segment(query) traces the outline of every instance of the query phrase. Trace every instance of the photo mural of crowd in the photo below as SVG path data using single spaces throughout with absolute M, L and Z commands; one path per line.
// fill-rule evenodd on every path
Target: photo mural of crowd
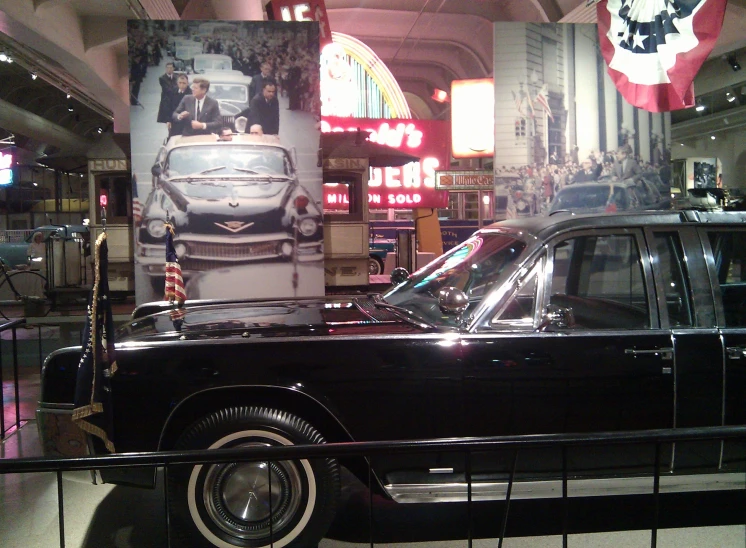
M 129 33 L 130 87 L 130 100 L 132 105 L 137 105 L 141 85 L 149 69 L 160 65 L 164 57 L 173 58 L 174 81 L 161 99 L 167 110 L 181 99 L 178 95 L 179 88 L 189 90 L 188 80 L 182 80 L 184 88 L 178 84 L 180 75 L 198 72 L 193 65 L 195 55 L 206 54 L 227 56 L 232 60 L 230 69 L 252 78 L 248 99 L 252 100 L 262 89 L 265 82 L 273 82 L 276 86 L 276 93 L 289 99 L 288 109 L 320 114 L 318 60 L 308 48 L 304 37 L 297 39 L 290 35 L 278 38 L 277 33 L 267 33 L 258 27 L 254 30 L 234 26 L 230 23 L 210 27 L 209 31 L 200 31 L 200 27 L 210 23 L 188 22 L 154 22 L 161 27 L 154 30 L 139 29 Z M 159 116 L 159 122 L 168 123 L 165 116 Z
M 593 151 L 580 157 L 578 147 L 573 147 L 569 153 L 561 155 L 554 150 L 546 164 L 540 163 L 516 167 L 496 166 L 495 171 L 496 178 L 502 182 L 502 190 L 499 183 L 497 191 L 507 194 L 507 217 L 544 214 L 560 209 L 579 211 L 583 210 L 602 209 L 609 212 L 624 209 L 657 209 L 670 207 L 671 161 L 670 150 L 655 146 L 651 161 L 646 161 L 627 144 L 622 144 L 614 151 Z M 616 190 L 612 186 L 632 188 L 632 184 L 636 189 L 623 192 Z M 631 193 L 638 202 L 632 204 L 627 198 Z M 567 187 L 574 187 L 572 191 L 559 194 Z M 596 183 L 592 187 L 581 183 Z

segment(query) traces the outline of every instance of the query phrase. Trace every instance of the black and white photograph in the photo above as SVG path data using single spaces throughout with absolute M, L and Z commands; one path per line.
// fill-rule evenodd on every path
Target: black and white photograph
M 129 21 L 130 107 L 135 224 L 134 229 L 136 301 L 140 303 L 163 299 L 166 270 L 166 234 L 173 230 L 173 246 L 180 268 L 186 299 L 319 296 L 324 294 L 321 168 L 316 165 L 319 142 L 319 40 L 317 23 L 198 21 L 139 21 Z
M 670 208 L 670 113 L 657 113 L 635 108 L 622 98 L 607 73 L 599 45 L 597 25 L 588 24 L 539 24 L 512 22 L 496 22 L 494 30 L 494 73 L 501 76 L 495 79 L 495 220 L 543 214 L 561 210 L 587 213 Z
M 714 188 L 718 187 L 716 178 L 717 168 L 717 159 L 714 158 L 710 159 L 702 159 L 693 161 L 693 174 L 694 188 Z

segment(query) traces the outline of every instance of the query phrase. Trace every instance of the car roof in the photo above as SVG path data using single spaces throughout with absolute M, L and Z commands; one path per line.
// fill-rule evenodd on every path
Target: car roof
M 263 145 L 279 147 L 285 149 L 277 135 L 264 135 L 260 136 L 243 133 L 234 133 L 231 141 L 219 141 L 217 134 L 186 136 L 176 136 L 171 138 L 166 145 L 169 151 L 170 150 L 184 146 L 204 146 L 218 144 L 246 144 Z
M 704 212 L 692 210 L 670 211 L 635 211 L 620 213 L 573 214 L 569 212 L 559 212 L 553 215 L 524 217 L 502 221 L 488 226 L 481 230 L 488 232 L 498 230 L 505 230 L 526 233 L 539 238 L 570 229 L 596 228 L 637 227 L 653 225 L 716 224 L 724 224 L 743 225 L 746 220 L 746 212 L 734 211 L 722 211 Z
M 206 78 L 212 84 L 234 83 L 247 84 L 251 82 L 251 77 L 244 75 L 241 71 L 235 70 L 215 70 L 207 72 L 190 74 L 190 82 L 196 77 Z

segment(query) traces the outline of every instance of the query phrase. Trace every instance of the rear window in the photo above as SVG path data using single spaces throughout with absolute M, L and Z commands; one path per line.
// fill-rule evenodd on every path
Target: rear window
M 613 203 L 619 209 L 627 209 L 628 201 L 623 188 L 616 186 L 612 189 L 607 185 L 600 184 L 596 186 L 570 187 L 564 188 L 557 196 L 551 210 L 568 209 L 604 208 Z

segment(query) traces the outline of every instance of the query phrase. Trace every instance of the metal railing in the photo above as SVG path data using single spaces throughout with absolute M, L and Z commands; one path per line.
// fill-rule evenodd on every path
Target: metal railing
M 302 459 L 363 457 L 368 459 L 368 479 L 371 486 L 373 478 L 370 462 L 371 457 L 408 454 L 441 453 L 463 453 L 465 457 L 465 478 L 467 485 L 467 540 L 470 548 L 473 540 L 472 454 L 497 450 L 511 450 L 513 456 L 501 524 L 498 548 L 502 546 L 505 537 L 519 453 L 531 449 L 552 447 L 562 449 L 562 501 L 563 509 L 562 526 L 563 548 L 568 546 L 568 475 L 567 452 L 568 448 L 611 446 L 646 443 L 655 445 L 653 484 L 653 517 L 651 531 L 651 547 L 656 548 L 659 523 L 661 446 L 673 442 L 746 440 L 746 425 L 715 427 L 593 433 L 583 434 L 560 434 L 404 441 L 336 443 L 317 445 L 247 447 L 227 449 L 117 454 L 75 458 L 31 458 L 0 460 L 0 474 L 21 473 L 56 472 L 58 493 L 60 548 L 65 546 L 62 471 L 104 469 L 128 467 L 164 467 L 163 489 L 165 504 L 165 527 L 167 543 L 171 547 L 171 534 L 169 524 L 169 466 L 180 465 L 213 464 L 235 462 L 267 462 Z M 373 489 L 368 488 L 370 546 L 374 547 Z
M 0 334 L 8 330 L 12 330 L 13 383 L 15 410 L 15 420 L 6 430 L 5 417 L 5 400 L 3 386 L 4 383 L 2 365 L 2 339 L 0 336 L 0 440 L 4 440 L 9 432 L 19 429 L 21 425 L 20 408 L 20 403 L 18 357 L 17 328 L 26 325 L 26 318 L 19 318 L 0 324 Z M 39 361 L 40 372 L 43 363 L 42 352 L 41 325 L 38 325 Z

